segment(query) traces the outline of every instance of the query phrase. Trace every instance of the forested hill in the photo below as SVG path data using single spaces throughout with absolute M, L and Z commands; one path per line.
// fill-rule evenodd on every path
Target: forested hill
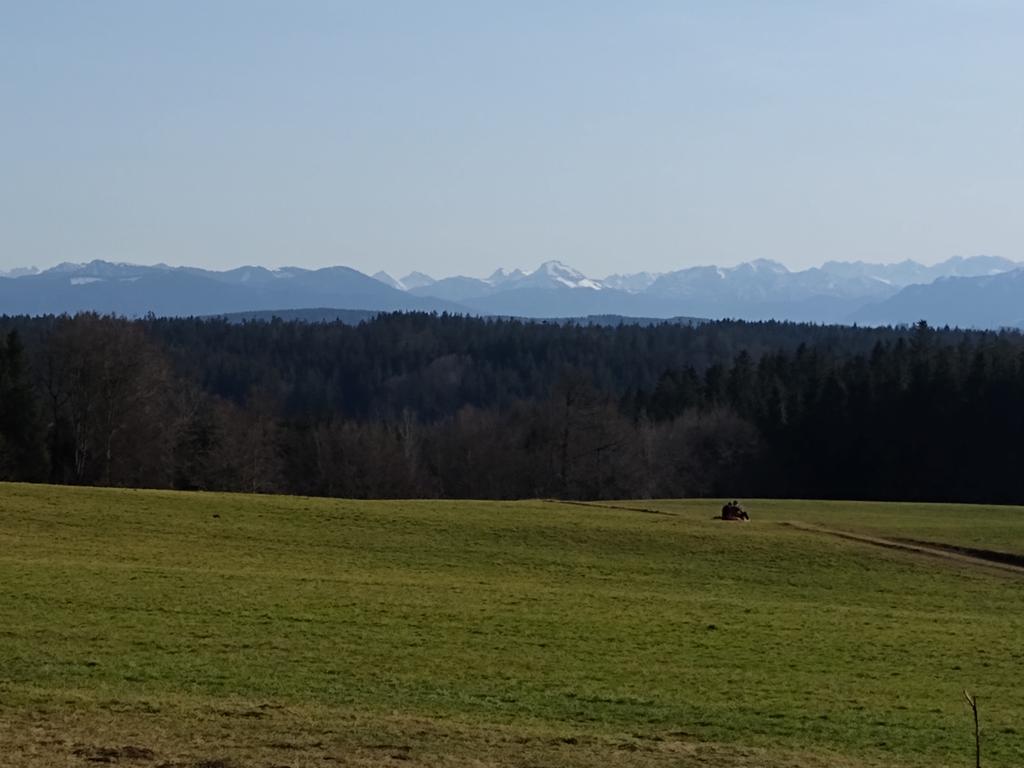
M 0 319 L 0 478 L 59 482 L 377 497 L 538 497 L 611 498 L 699 495 L 744 495 L 980 501 L 1017 501 L 1024 493 L 1024 336 L 915 327 L 887 329 L 738 322 L 614 326 L 539 323 L 421 314 L 382 314 L 359 324 L 171 319 L 126 320 L 95 316 Z

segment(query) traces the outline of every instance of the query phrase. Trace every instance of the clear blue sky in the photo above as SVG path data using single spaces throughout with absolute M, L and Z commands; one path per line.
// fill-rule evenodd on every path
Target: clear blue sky
M 0 0 L 0 268 L 99 259 L 209 266 L 346 264 L 365 271 L 479 274 L 558 258 L 594 275 L 773 257 L 796 269 L 833 259 L 937 261 L 955 254 L 991 253 L 1024 260 L 1024 2 L 995 0 L 600 2 L 595 0 L 286 2 Z

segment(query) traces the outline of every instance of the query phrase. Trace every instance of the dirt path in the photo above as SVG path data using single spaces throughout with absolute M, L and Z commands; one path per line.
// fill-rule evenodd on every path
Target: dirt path
M 887 538 L 834 529 L 819 525 L 790 521 L 781 524 L 804 532 L 821 534 L 885 548 L 906 551 L 969 565 L 991 568 L 1024 576 L 1024 556 L 988 550 L 968 548 L 932 542 L 927 542 L 909 539 Z

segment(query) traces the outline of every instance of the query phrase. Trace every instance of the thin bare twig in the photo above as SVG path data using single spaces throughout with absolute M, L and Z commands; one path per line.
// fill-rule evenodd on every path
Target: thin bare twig
M 973 713 L 975 729 L 976 757 L 976 768 L 981 768 L 981 757 L 980 734 L 980 730 L 977 700 L 977 696 L 972 696 L 964 689 L 963 694 Z

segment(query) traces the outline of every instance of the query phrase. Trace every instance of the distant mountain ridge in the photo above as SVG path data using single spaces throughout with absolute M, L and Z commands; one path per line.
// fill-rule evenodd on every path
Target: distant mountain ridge
M 952 326 L 982 328 L 1024 328 L 1024 269 L 1017 269 L 1009 272 L 975 277 L 942 277 L 929 284 L 908 286 L 887 300 L 865 306 L 851 316 L 851 320 L 867 325 L 886 325 L 907 324 L 923 320 L 934 326 Z
M 875 324 L 909 323 L 924 319 L 933 324 L 991 328 L 1024 325 L 1024 264 L 995 256 L 955 257 L 931 266 L 908 260 L 892 264 L 827 261 L 819 267 L 794 271 L 774 260 L 758 259 L 731 267 L 698 266 L 662 273 L 640 272 L 593 278 L 560 261 L 547 261 L 531 271 L 497 269 L 487 277 L 450 276 L 438 279 L 418 271 L 396 279 L 382 270 L 371 276 L 344 266 L 315 269 L 246 266 L 224 271 L 162 265 L 146 266 L 97 260 L 85 264 L 63 263 L 47 270 L 19 269 L 0 275 L 0 314 L 61 314 L 87 310 L 133 316 L 151 313 L 168 316 L 288 312 L 300 310 L 425 311 L 532 318 L 583 318 L 591 316 L 663 319 L 676 317 Z
M 95 260 L 86 264 L 62 264 L 39 273 L 0 279 L 0 313 L 37 315 L 93 311 L 139 317 L 151 313 L 163 316 L 211 315 L 266 310 L 284 310 L 328 307 L 353 310 L 467 312 L 466 308 L 440 299 L 413 296 L 345 266 L 311 270 L 290 267 L 276 270 L 249 266 L 221 272 L 189 267 L 144 266 Z
M 895 307 L 905 300 L 897 298 L 906 288 L 926 286 L 944 278 L 994 278 L 1021 269 L 1024 265 L 998 256 L 955 257 L 931 266 L 908 260 L 892 264 L 828 261 L 821 266 L 793 272 L 779 262 L 761 258 L 732 267 L 697 266 L 664 273 L 638 272 L 593 279 L 560 262 L 546 262 L 532 272 L 497 270 L 486 278 L 455 276 L 435 280 L 427 276 L 408 292 L 420 296 L 432 296 L 456 302 L 479 312 L 528 317 L 550 317 L 560 313 L 665 317 L 684 315 L 692 317 L 836 323 L 871 322 L 868 308 L 889 301 Z M 984 319 L 984 328 L 1017 323 L 1011 313 L 1000 323 L 991 320 L 992 313 L 956 312 L 955 317 Z M 879 318 L 907 316 L 905 312 L 877 314 Z

